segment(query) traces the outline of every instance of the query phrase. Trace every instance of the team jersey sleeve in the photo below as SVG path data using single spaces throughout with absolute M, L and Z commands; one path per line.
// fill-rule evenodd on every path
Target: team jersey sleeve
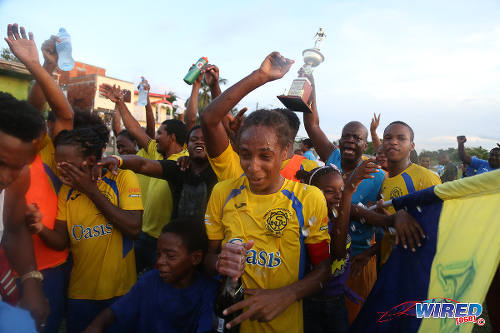
M 239 156 L 233 149 L 229 141 L 227 148 L 225 151 L 218 156 L 213 158 L 212 157 L 208 157 L 211 166 L 217 177 L 219 181 L 230 179 L 234 179 L 240 177 L 244 173 L 242 168 L 241 168 Z
M 303 169 L 304 170 L 309 172 L 310 171 L 318 167 L 318 162 L 317 164 L 316 160 L 304 159 L 303 161 L 302 159 L 301 165 Z
M 162 160 L 158 162 L 162 165 L 163 178 L 169 182 L 179 184 L 183 183 L 182 182 L 182 172 L 177 164 L 177 162 L 172 160 Z
M 206 228 L 207 236 L 209 240 L 224 240 L 224 229 L 222 223 L 222 217 L 223 203 L 222 199 L 223 195 L 223 188 L 221 183 L 217 183 L 214 187 L 208 203 L 206 212 L 205 217 L 205 224 Z
M 147 154 L 147 158 L 155 160 L 162 160 L 163 158 L 163 156 L 158 152 L 157 148 L 158 148 L 156 140 L 152 140 L 152 138 L 148 143 L 146 148 L 145 150 Z
M 58 203 L 56 219 L 62 221 L 67 221 L 67 205 L 68 195 L 70 188 L 64 184 L 58 194 Z
M 125 210 L 143 210 L 142 196 L 140 187 L 139 182 L 135 173 L 129 170 L 121 170 L 117 178 L 117 182 L 119 197 L 119 207 Z
M 55 148 L 52 141 L 50 137 L 49 137 L 47 133 L 41 144 L 41 148 L 39 152 L 41 158 L 43 163 L 47 166 L 49 167 L 53 174 L 57 176 L 58 177 L 60 176 L 59 172 L 57 169 L 57 164 L 55 161 Z
M 487 169 L 489 166 L 489 165 L 488 161 L 481 159 L 477 158 L 476 156 L 472 156 L 471 159 L 470 167 L 476 170 L 486 167 Z
M 328 231 L 328 218 L 326 202 L 324 196 L 320 190 L 313 186 L 311 186 L 306 190 L 311 192 L 304 199 L 304 218 L 305 228 L 309 228 L 307 237 L 305 239 L 305 244 L 313 244 L 325 241 L 330 242 L 330 237 Z

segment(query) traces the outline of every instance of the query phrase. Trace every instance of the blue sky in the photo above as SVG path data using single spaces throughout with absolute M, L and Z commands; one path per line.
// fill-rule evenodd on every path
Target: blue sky
M 395 120 L 404 120 L 415 129 L 416 150 L 456 147 L 456 135 L 468 135 L 468 145 L 491 149 L 500 139 L 499 121 L 500 109 L 500 3 L 496 1 L 476 0 L 362 1 L 346 0 L 324 1 L 211 1 L 44 1 L 0 0 L 0 34 L 5 34 L 6 24 L 17 22 L 33 32 L 38 46 L 63 25 L 72 36 L 74 59 L 105 68 L 108 76 L 135 82 L 143 75 L 151 82 L 154 93 L 172 89 L 182 98 L 190 97 L 190 87 L 181 81 L 189 66 L 203 55 L 220 67 L 221 75 L 232 85 L 258 67 L 267 54 L 275 50 L 297 62 L 282 80 L 269 83 L 248 95 L 238 106 L 254 110 L 257 104 L 261 107 L 277 107 L 281 104 L 275 97 L 289 87 L 302 63 L 301 51 L 314 45 L 313 36 L 321 25 L 328 34 L 321 47 L 326 60 L 315 71 L 321 126 L 330 138 L 338 139 L 344 124 L 351 120 L 358 120 L 368 126 L 373 112 L 382 113 L 379 135 L 387 124 Z M 306 135 L 302 127 L 298 135 Z

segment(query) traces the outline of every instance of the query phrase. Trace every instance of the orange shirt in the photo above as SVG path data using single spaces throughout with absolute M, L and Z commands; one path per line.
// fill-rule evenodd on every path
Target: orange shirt
M 42 215 L 42 222 L 44 226 L 50 229 L 54 228 L 57 211 L 58 197 L 57 192 L 60 186 L 56 184 L 59 180 L 52 170 L 43 161 L 39 153 L 30 168 L 31 183 L 26 195 L 26 200 L 28 204 L 32 203 L 36 203 Z M 33 246 L 38 270 L 41 270 L 59 265 L 65 262 L 68 256 L 68 249 L 61 251 L 57 251 L 47 246 L 38 235 L 33 235 Z

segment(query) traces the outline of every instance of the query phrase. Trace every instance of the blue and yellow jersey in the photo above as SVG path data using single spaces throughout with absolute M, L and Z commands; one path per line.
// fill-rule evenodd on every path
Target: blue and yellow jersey
M 239 156 L 232 148 L 231 144 L 228 144 L 227 148 L 219 156 L 215 157 L 208 157 L 209 162 L 217 177 L 219 181 L 237 178 L 241 176 L 244 172 L 242 168 L 241 168 Z M 303 158 L 298 169 L 309 171 L 317 167 L 318 167 L 318 162 L 314 161 Z M 293 159 L 288 159 L 282 162 L 281 169 L 282 171 Z M 289 176 L 284 178 L 291 179 Z
M 255 244 L 247 253 L 245 272 L 242 277 L 244 288 L 274 289 L 292 284 L 303 278 L 306 264 L 307 249 L 310 245 L 329 242 L 327 211 L 326 203 L 323 194 L 318 188 L 285 179 L 279 192 L 267 195 L 257 195 L 250 192 L 248 178 L 244 177 L 220 182 L 214 188 L 208 204 L 205 221 L 208 238 L 212 240 L 221 240 L 223 244 L 235 240 L 247 241 L 254 240 Z M 302 303 L 297 301 L 271 322 L 263 323 L 249 320 L 242 323 L 240 332 L 302 332 L 303 328 Z
M 57 220 L 66 221 L 72 255 L 74 263 L 72 268 L 68 292 L 68 297 L 74 299 L 104 300 L 127 293 L 136 281 L 135 257 L 133 247 L 133 241 L 123 236 L 120 230 L 113 225 L 96 207 L 94 203 L 85 195 L 64 185 L 59 194 Z M 117 176 L 108 171 L 98 184 L 99 191 L 113 204 L 125 210 L 142 210 L 141 190 L 137 178 L 133 172 L 128 170 L 118 170 Z
M 399 174 L 393 177 L 386 177 L 383 183 L 381 192 L 385 201 L 418 191 L 441 183 L 440 177 L 428 169 L 413 163 L 409 167 Z M 388 210 L 392 213 L 395 213 L 394 209 L 391 205 Z
M 173 203 L 172 194 L 168 182 L 162 179 L 154 178 L 150 177 L 145 189 L 144 187 L 142 191 L 147 194 L 143 200 L 144 207 L 142 231 L 157 239 L 160 236 L 162 228 L 170 221 L 173 210 Z M 155 160 L 163 160 L 163 156 L 157 151 L 157 142 L 154 140 L 150 140 L 147 147 L 146 153 L 143 157 Z M 183 149 L 180 153 L 170 155 L 167 159 L 176 161 L 180 156 L 188 156 L 188 152 Z

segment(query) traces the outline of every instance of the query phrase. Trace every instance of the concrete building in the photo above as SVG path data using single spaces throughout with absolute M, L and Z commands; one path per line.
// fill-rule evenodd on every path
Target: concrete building
M 22 63 L 0 59 L 0 91 L 11 93 L 15 98 L 26 101 L 31 84 L 32 76 Z

